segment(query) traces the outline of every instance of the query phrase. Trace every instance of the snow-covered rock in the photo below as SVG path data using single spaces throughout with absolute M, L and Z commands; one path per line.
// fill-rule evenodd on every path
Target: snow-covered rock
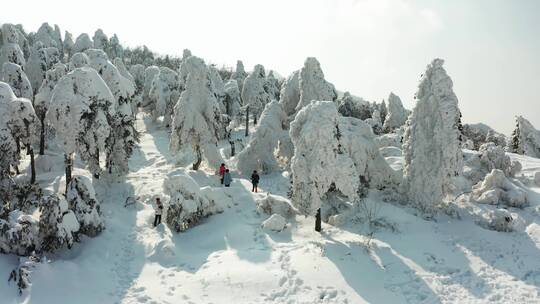
M 522 208 L 528 205 L 527 191 L 513 183 L 507 178 L 502 170 L 497 169 L 493 169 L 485 178 L 482 182 L 474 186 L 473 185 L 472 199 L 478 203 L 491 204 L 504 204 L 510 207 Z
M 268 214 L 266 215 L 278 214 L 285 218 L 290 218 L 297 214 L 298 212 L 291 204 L 288 200 L 279 196 L 274 195 L 267 193 L 267 195 L 263 198 L 256 200 L 257 211 L 261 214 Z
M 283 231 L 286 227 L 287 223 L 286 219 L 282 216 L 278 214 L 272 214 L 268 219 L 264 221 L 261 225 L 263 229 L 272 231 L 279 232 Z

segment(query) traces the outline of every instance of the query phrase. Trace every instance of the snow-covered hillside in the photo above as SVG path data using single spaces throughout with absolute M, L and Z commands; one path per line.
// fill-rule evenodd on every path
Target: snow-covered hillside
M 289 183 L 288 172 L 278 172 L 261 178 L 260 193 L 252 194 L 250 181 L 235 177 L 230 188 L 222 188 L 217 177 L 208 172 L 177 169 L 168 148 L 168 132 L 148 115 L 138 114 L 136 128 L 142 135 L 140 144 L 129 161 L 130 172 L 123 181 L 93 180 L 105 216 L 106 228 L 98 238 L 85 238 L 70 250 L 65 249 L 36 264 L 31 274 L 32 286 L 20 297 L 13 284 L 0 283 L 1 303 L 311 303 L 538 303 L 540 293 L 540 187 L 530 187 L 531 205 L 523 210 L 514 209 L 518 224 L 515 232 L 503 233 L 483 229 L 468 218 L 441 217 L 438 221 L 426 221 L 415 215 L 413 209 L 382 201 L 380 192 L 372 191 L 365 202 L 380 205 L 378 221 L 372 235 L 367 232 L 373 230 L 354 220 L 340 228 L 324 224 L 321 235 L 312 229 L 313 217 L 293 216 L 282 233 L 265 230 L 260 226 L 269 216 L 257 212 L 256 201 L 265 199 L 268 193 L 286 200 Z M 202 186 L 211 186 L 225 211 L 205 219 L 203 223 L 179 234 L 171 231 L 166 225 L 152 226 L 154 211 L 150 204 L 152 197 L 163 193 L 163 183 L 167 176 L 179 170 L 184 171 Z M 47 155 L 37 159 L 38 183 L 53 189 L 62 189 L 63 166 L 57 165 L 49 172 L 41 172 L 47 165 L 63 163 L 63 155 Z M 511 154 L 512 159 L 518 159 L 523 165 L 522 173 L 529 176 L 540 169 L 540 160 Z M 18 265 L 17 256 L 0 254 L 0 274 L 7 280 L 10 271 Z M 76 163 L 75 173 L 90 176 L 80 163 Z M 127 197 L 137 197 L 137 203 L 123 207 Z

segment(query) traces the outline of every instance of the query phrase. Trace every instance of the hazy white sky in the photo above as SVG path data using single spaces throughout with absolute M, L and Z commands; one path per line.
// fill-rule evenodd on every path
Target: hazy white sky
M 514 127 L 514 115 L 523 114 L 540 130 L 540 0 L 478 0 L 429 1 L 383 0 L 283 0 L 175 1 L 171 0 L 133 1 L 98 0 L 84 1 L 25 0 L 2 3 L 0 11 L 0 22 L 22 23 L 28 31 L 36 31 L 42 22 L 55 23 L 76 35 L 87 31 L 91 37 L 97 28 L 102 28 L 109 36 L 116 32 L 122 43 L 129 46 L 146 45 L 159 53 L 180 54 L 185 47 L 208 62 L 232 66 L 241 58 L 249 71 L 257 62 L 285 76 L 302 66 L 305 57 L 314 56 L 319 59 L 326 76 L 339 90 L 347 91 L 370 100 L 382 100 L 392 91 L 401 97 L 407 108 L 411 108 L 420 76 L 429 62 L 436 57 L 445 58 L 447 71 L 453 80 L 465 122 L 483 122 L 508 135 Z

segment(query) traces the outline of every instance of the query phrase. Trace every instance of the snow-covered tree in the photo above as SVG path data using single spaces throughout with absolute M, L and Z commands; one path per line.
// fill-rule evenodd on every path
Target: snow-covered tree
M 278 79 L 276 79 L 273 73 L 273 71 L 270 71 L 267 76 L 266 78 L 265 89 L 266 91 L 269 95 L 271 100 L 278 100 L 280 96 L 280 92 L 279 83 Z
M 400 128 L 406 122 L 408 115 L 408 111 L 404 108 L 400 99 L 396 94 L 390 93 L 388 100 L 388 110 L 383 126 L 383 131 L 387 133 L 391 132 L 396 129 Z
M 73 48 L 75 43 L 74 43 L 72 34 L 70 32 L 66 31 L 65 32 L 63 44 L 63 50 L 68 57 L 70 57 L 73 53 Z
M 0 33 L 0 38 L 2 38 L 0 41 L 0 49 L 3 43 L 13 43 L 17 44 L 22 51 L 24 58 L 28 58 L 30 51 L 30 44 L 27 38 L 26 34 L 20 25 L 15 25 L 7 23 L 2 24 L 2 29 Z
M 506 147 L 506 136 L 502 134 L 497 132 L 490 127 L 486 125 L 481 123 L 475 124 L 464 124 L 462 133 L 464 137 L 464 141 L 471 141 L 472 145 L 471 150 L 478 150 L 483 144 L 491 142 L 498 146 L 502 147 Z
M 403 141 L 403 150 L 405 159 L 404 172 L 403 192 L 410 203 L 429 216 L 433 215 L 443 202 L 445 195 L 451 194 L 453 190 L 453 179 L 462 171 L 462 154 L 459 139 L 460 134 L 456 122 L 459 115 L 458 100 L 452 89 L 453 84 L 443 67 L 444 60 L 435 58 L 428 66 L 422 78 L 416 95 L 417 103 L 407 123 Z
M 128 79 L 135 85 L 135 78 L 131 74 L 126 67 L 122 58 L 118 57 L 115 57 L 113 61 L 114 65 L 116 66 L 122 76 Z
M 0 253 L 11 254 L 15 254 L 21 256 L 28 256 L 35 250 L 39 242 L 39 223 L 33 216 L 24 213 L 18 210 L 14 210 L 9 215 L 7 219 L 0 218 Z
M 240 92 L 238 84 L 235 79 L 231 79 L 225 83 L 224 88 L 226 94 L 224 99 L 225 111 L 226 114 L 233 119 L 239 115 L 240 111 L 241 103 Z
M 379 135 L 382 133 L 382 128 L 381 115 L 378 109 L 375 109 L 372 114 L 372 117 L 365 120 L 365 122 L 369 124 L 372 128 L 374 134 Z
M 27 76 L 20 66 L 16 64 L 10 62 L 6 62 L 3 66 L 2 71 L 2 80 L 10 85 L 13 90 L 14 94 L 18 97 L 22 97 L 31 100 L 33 99 L 33 92 L 32 87 L 29 80 Z
M 45 116 L 48 110 L 51 101 L 52 95 L 54 88 L 58 82 L 63 76 L 67 74 L 67 69 L 66 65 L 60 63 L 57 64 L 51 69 L 46 72 L 45 78 L 35 97 L 34 105 L 36 114 L 39 119 L 41 124 L 40 141 L 40 150 L 39 154 L 44 156 L 45 144 L 45 138 L 47 127 L 47 123 L 45 120 Z
M 136 84 L 136 95 L 141 95 L 143 91 L 145 82 L 145 69 L 144 65 L 140 64 L 134 64 L 136 65 L 131 65 L 129 68 L 129 73 L 133 76 L 135 84 Z
M 384 125 L 386 118 L 388 112 L 385 100 L 383 100 L 379 106 L 380 119 L 382 124 L 383 125 Z
M 109 44 L 109 39 L 102 29 L 99 29 L 95 31 L 92 41 L 93 39 L 93 48 L 98 49 L 106 50 L 108 48 Z
M 213 64 L 208 67 L 209 71 L 209 77 L 212 90 L 214 93 L 222 111 L 223 112 L 225 112 L 225 108 L 223 103 L 226 95 L 223 81 L 217 69 Z
M 2 29 L 2 33 L 3 43 L 0 49 L 0 66 L 3 66 L 4 63 L 9 62 L 16 64 L 22 67 L 24 67 L 26 63 L 25 56 L 18 43 L 18 37 L 15 27 L 3 26 Z
M 78 231 L 80 226 L 73 212 L 68 209 L 68 204 L 66 200 L 55 195 L 45 196 L 40 205 L 40 210 L 41 214 L 39 220 L 39 237 L 40 241 L 38 249 L 39 251 L 52 252 L 65 246 L 71 248 L 75 240 L 75 235 Z
M 25 71 L 32 87 L 35 90 L 39 89 L 43 80 L 45 73 L 48 69 L 48 65 L 47 52 L 42 42 L 35 42 L 30 51 L 30 56 L 25 67 Z
M 364 120 L 368 119 L 372 117 L 374 111 L 371 106 L 368 102 L 362 99 L 355 99 L 349 92 L 345 92 L 338 102 L 338 112 L 343 116 L 348 117 L 352 117 Z
M 101 210 L 100 204 L 96 197 L 95 191 L 90 180 L 86 177 L 82 176 L 75 176 L 73 178 L 68 186 L 68 190 L 66 196 L 69 205 L 69 209 L 72 210 L 76 218 L 80 225 L 79 233 L 92 237 L 94 237 L 100 233 L 105 227 L 103 216 Z
M 334 87 L 334 85 L 325 80 L 323 72 L 317 59 L 313 57 L 308 57 L 305 61 L 300 73 L 299 83 L 300 87 L 300 100 L 296 108 L 297 113 L 302 107 L 308 105 L 312 100 L 323 101 L 333 101 L 337 99 L 337 92 Z
M 170 139 L 170 151 L 175 152 L 190 150 L 195 153 L 195 161 L 193 165 L 194 170 L 198 169 L 204 156 L 210 168 L 217 169 L 223 161 L 221 156 L 217 148 L 217 136 L 219 127 L 218 122 L 220 114 L 219 107 L 216 98 L 211 90 L 208 70 L 203 60 L 194 56 L 190 56 L 186 62 L 191 67 L 187 79 L 185 89 L 181 94 L 180 98 L 174 107 L 174 113 L 172 125 L 172 131 Z
M 73 54 L 69 63 L 68 67 L 69 71 L 73 71 L 74 69 L 83 67 L 88 66 L 89 62 L 89 60 L 88 56 L 84 53 L 79 52 Z
M 369 125 L 357 119 L 340 116 L 335 105 L 332 101 L 315 101 L 300 109 L 290 127 L 290 135 L 294 148 L 294 155 L 291 162 L 292 182 L 292 195 L 291 200 L 301 213 L 308 215 L 314 215 L 318 213 L 316 225 L 316 230 L 320 232 L 320 209 L 324 201 L 328 200 L 330 193 L 338 193 L 354 203 L 363 196 L 369 187 L 381 188 L 396 185 L 398 181 L 396 173 L 389 166 L 380 154 Z
M 72 48 L 72 53 L 84 52 L 88 49 L 94 48 L 93 47 L 93 43 L 88 34 L 86 33 L 81 33 L 76 39 L 74 44 Z
M 296 110 L 296 107 L 300 99 L 300 90 L 299 79 L 300 71 L 295 71 L 286 79 L 281 88 L 279 103 L 282 104 L 283 109 L 288 117 L 294 114 Z
M 7 126 L 3 125 L 4 126 L 0 126 L 0 153 L 2 156 L 0 159 L 0 184 L 10 173 L 10 168 L 18 166 L 19 160 L 17 154 L 17 146 L 16 142 Z M 0 190 L 8 190 L 1 187 L 0 187 Z M 2 199 L 1 195 L 0 199 Z
M 288 136 L 288 120 L 280 104 L 275 100 L 267 104 L 261 116 L 260 124 L 251 138 L 248 144 L 237 156 L 237 169 L 241 174 L 246 175 L 250 174 L 254 169 L 264 174 L 272 172 L 279 168 L 274 152 L 278 146 L 279 142 L 282 137 Z
M 242 92 L 243 90 L 243 85 L 245 78 L 249 75 L 245 71 L 243 63 L 241 60 L 237 60 L 236 67 L 235 71 L 231 74 L 231 79 L 233 79 L 237 81 L 239 87 L 239 91 Z
M 521 116 L 516 116 L 516 127 L 513 132 L 509 145 L 510 151 L 514 153 L 521 154 L 533 157 L 540 158 L 540 131 L 535 129 L 534 127 L 528 120 Z
M 114 35 L 109 39 L 108 47 L 106 50 L 106 52 L 111 59 L 119 58 L 123 58 L 124 56 L 124 51 L 122 47 L 116 34 L 112 34 Z
M 56 131 L 57 137 L 66 157 L 66 190 L 71 178 L 71 166 L 73 153 L 78 153 L 83 161 L 87 163 L 92 174 L 100 174 L 99 158 L 100 152 L 106 151 L 106 142 L 111 132 L 111 127 L 107 116 L 117 111 L 114 107 L 116 103 L 115 99 L 107 85 L 95 70 L 87 67 L 75 69 L 75 70 L 62 77 L 55 87 L 52 96 L 50 105 L 46 117 Z
M 161 67 L 159 73 L 154 78 L 150 89 L 149 96 L 151 102 L 150 107 L 154 120 L 163 115 L 163 123 L 169 127 L 172 121 L 173 109 L 180 95 L 179 77 L 175 71 L 166 67 Z
M 263 66 L 259 64 L 255 66 L 253 71 L 245 78 L 241 94 L 242 101 L 244 106 L 249 106 L 249 111 L 253 114 L 254 120 L 255 125 L 261 112 L 264 108 L 266 104 L 270 102 L 270 95 L 266 92 L 265 87 L 266 82 L 265 71 Z
M 151 90 L 154 78 L 158 75 L 160 71 L 159 67 L 155 66 L 150 66 L 145 69 L 144 74 L 143 98 L 143 105 L 144 107 L 148 106 L 151 102 L 150 98 L 149 97 L 150 90 Z
M 45 22 L 40 27 L 36 33 L 34 37 L 34 44 L 37 42 L 41 42 L 44 47 L 53 47 L 61 49 L 62 45 L 61 37 L 60 33 L 55 31 L 49 24 Z M 59 32 L 59 27 L 58 30 Z

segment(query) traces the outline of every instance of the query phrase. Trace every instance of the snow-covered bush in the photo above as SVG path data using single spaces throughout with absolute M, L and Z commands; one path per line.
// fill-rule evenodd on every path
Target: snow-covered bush
M 243 63 L 240 59 L 237 62 L 235 71 L 231 74 L 231 80 L 236 80 L 239 88 L 239 91 L 242 92 L 243 90 L 243 84 L 245 79 L 248 75 L 245 71 Z
M 287 136 L 288 122 L 286 115 L 278 102 L 275 100 L 267 104 L 261 116 L 260 123 L 254 134 L 252 136 L 248 144 L 237 156 L 237 169 L 241 174 L 246 175 L 250 174 L 254 169 L 263 174 L 267 174 L 276 170 L 279 168 L 274 152 L 276 149 L 281 138 Z
M 404 179 L 402 186 L 402 190 L 409 202 L 429 216 L 436 212 L 437 208 L 443 201 L 444 196 L 453 192 L 453 178 L 460 174 L 462 167 L 462 154 L 459 139 L 460 134 L 457 124 L 459 117 L 458 100 L 452 89 L 453 84 L 443 67 L 444 60 L 435 58 L 428 67 L 422 78 L 416 95 L 417 103 L 407 123 L 403 141 L 403 150 L 405 158 Z
M 72 210 L 80 226 L 79 233 L 92 237 L 94 237 L 100 233 L 105 227 L 104 220 L 101 211 L 99 202 L 96 197 L 94 189 L 91 182 L 87 177 L 81 176 L 75 176 L 68 185 L 68 189 L 66 195 L 70 210 Z
M 300 99 L 296 109 L 297 112 L 312 101 L 335 101 L 337 98 L 337 92 L 334 87 L 335 86 L 324 79 L 324 74 L 317 59 L 313 57 L 308 57 L 305 61 L 300 73 L 299 81 L 300 91 Z
M 533 125 L 526 119 L 521 116 L 516 116 L 516 127 L 512 134 L 512 138 L 509 142 L 509 150 L 514 153 L 525 155 L 537 158 L 540 158 L 540 131 L 535 129 Z
M 164 183 L 164 193 L 170 197 L 169 204 L 166 213 L 166 222 L 171 228 L 178 232 L 184 231 L 194 226 L 207 217 L 213 214 L 219 213 L 223 211 L 214 201 L 201 194 L 200 187 L 194 179 L 184 173 L 175 173 L 168 176 Z
M 370 104 L 366 101 L 362 99 L 354 98 L 349 92 L 345 92 L 338 102 L 338 112 L 343 116 L 348 117 L 352 117 L 364 120 L 371 118 L 373 114 L 373 110 Z
M 39 222 L 33 217 L 18 210 L 13 210 L 9 215 L 7 219 L 0 219 L 0 253 L 10 254 L 14 254 L 22 256 L 28 256 L 35 250 L 36 250 L 39 243 Z
M 93 43 L 92 41 L 87 33 L 81 33 L 76 39 L 74 44 L 72 48 L 72 53 L 84 52 L 85 51 L 89 49 L 93 48 Z
M 2 80 L 11 86 L 14 94 L 18 97 L 22 97 L 31 100 L 33 99 L 33 91 L 30 82 L 25 73 L 19 65 L 9 62 L 3 63 L 2 72 Z
M 464 124 L 462 132 L 466 143 L 468 140 L 472 141 L 472 150 L 478 150 L 482 144 L 492 142 L 497 146 L 506 147 L 506 138 L 504 135 L 497 132 L 488 126 L 479 122 L 478 124 Z
M 491 204 L 504 204 L 510 207 L 524 208 L 528 203 L 527 192 L 523 189 L 517 186 L 508 179 L 503 171 L 498 169 L 493 169 L 485 178 L 483 181 L 474 186 L 473 185 L 472 199 L 478 203 Z
M 263 66 L 258 64 L 254 68 L 254 70 L 245 78 L 241 93 L 241 96 L 244 106 L 249 106 L 249 111 L 253 114 L 255 123 L 260 115 L 266 104 L 270 102 L 270 96 L 265 90 L 265 86 L 266 80 L 264 68 Z
M 178 74 L 170 68 L 165 67 L 161 67 L 159 73 L 154 78 L 149 93 L 149 99 L 151 102 L 150 106 L 154 119 L 157 119 L 160 115 L 164 117 L 163 124 L 169 127 L 172 121 L 173 109 L 180 95 L 180 90 Z
M 224 87 L 225 93 L 224 106 L 225 104 L 225 113 L 230 117 L 234 119 L 238 116 L 240 112 L 241 102 L 239 86 L 235 79 L 231 79 L 225 83 Z
M 170 139 L 170 150 L 174 153 L 181 152 L 190 152 L 195 153 L 195 162 L 193 167 L 196 171 L 201 163 L 204 156 L 209 166 L 214 169 L 217 169 L 223 161 L 221 156 L 217 148 L 217 136 L 219 127 L 218 120 L 220 116 L 219 106 L 215 97 L 210 88 L 210 81 L 208 77 L 208 70 L 203 60 L 194 56 L 187 58 L 187 63 L 191 66 L 191 70 L 187 78 L 185 90 L 181 94 L 180 98 L 174 107 L 174 113 L 172 125 L 172 131 Z
M 341 117 L 333 101 L 315 101 L 306 106 L 296 115 L 295 120 L 291 123 L 290 136 L 294 146 L 294 156 L 291 161 L 292 181 L 292 201 L 301 213 L 312 215 L 320 208 L 328 193 L 333 192 L 338 193 L 352 202 L 359 200 L 367 191 L 368 187 L 382 188 L 395 186 L 399 181 L 396 172 L 391 169 L 378 151 L 378 147 L 374 141 L 370 126 L 358 119 Z
M 496 209 L 494 210 L 489 210 L 479 215 L 475 220 L 477 224 L 487 229 L 502 232 L 509 232 L 513 231 L 513 219 L 512 215 L 508 210 L 502 209 Z
M 388 110 L 384 122 L 383 127 L 383 131 L 387 133 L 399 128 L 404 125 L 407 119 L 409 113 L 403 106 L 401 100 L 396 94 L 390 93 L 388 100 Z
M 294 217 L 298 212 L 290 203 L 289 201 L 283 198 L 267 193 L 265 197 L 261 199 L 257 199 L 256 202 L 257 212 L 260 214 L 268 214 L 266 215 L 278 214 L 286 218 Z
M 39 234 L 39 243 L 38 250 L 47 252 L 51 252 L 66 246 L 70 249 L 75 240 L 75 235 L 78 231 L 80 226 L 73 212 L 68 209 L 68 203 L 64 199 L 55 195 L 51 195 L 43 198 L 42 202 L 40 203 Z
M 261 226 L 263 229 L 278 232 L 280 232 L 286 228 L 287 224 L 287 223 L 286 219 L 282 216 L 278 214 L 272 214 L 269 218 L 262 223 Z
M 300 71 L 295 71 L 286 79 L 281 88 L 279 101 L 283 108 L 283 109 L 288 117 L 294 114 L 296 110 L 296 107 L 300 99 L 300 85 L 299 83 Z
M 510 177 L 514 177 L 521 169 L 521 164 L 517 161 L 512 161 L 508 155 L 507 156 L 503 147 L 499 146 L 492 142 L 487 143 L 483 144 L 479 147 L 480 157 L 480 161 L 486 172 L 490 172 L 494 169 L 499 169 L 503 171 L 506 176 Z

